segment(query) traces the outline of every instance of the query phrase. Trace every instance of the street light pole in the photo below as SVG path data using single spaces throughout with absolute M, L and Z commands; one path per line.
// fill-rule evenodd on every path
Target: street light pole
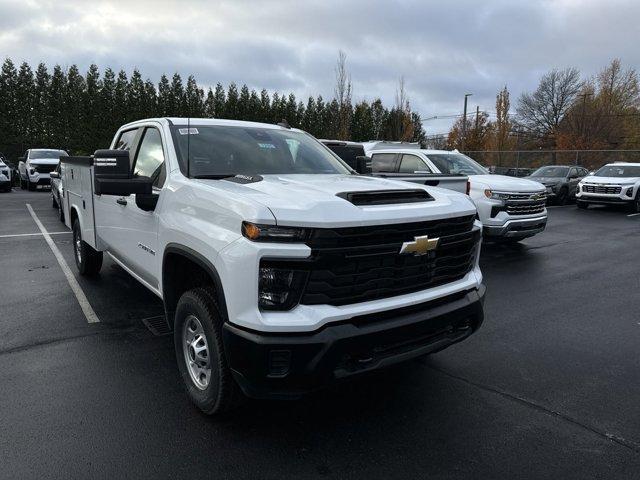
M 468 97 L 472 95 L 471 93 L 467 93 L 464 97 L 464 106 L 463 121 L 462 130 L 461 149 L 464 153 L 465 148 L 466 138 L 466 127 L 467 109 L 467 105 Z

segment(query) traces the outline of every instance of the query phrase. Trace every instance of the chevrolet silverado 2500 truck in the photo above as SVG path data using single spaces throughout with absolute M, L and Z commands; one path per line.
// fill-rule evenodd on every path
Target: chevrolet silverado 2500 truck
M 207 414 L 230 409 L 243 394 L 257 398 L 294 398 L 337 380 L 439 350 L 470 336 L 483 321 L 484 288 L 478 262 L 482 229 L 473 204 L 465 195 L 437 188 L 358 175 L 318 141 L 302 131 L 281 126 L 226 120 L 161 118 L 133 122 L 118 129 L 110 150 L 96 151 L 93 157 L 62 157 L 65 221 L 73 230 L 75 258 L 80 274 L 96 274 L 100 269 L 103 252 L 164 301 L 166 319 L 173 330 L 178 367 L 190 398 Z

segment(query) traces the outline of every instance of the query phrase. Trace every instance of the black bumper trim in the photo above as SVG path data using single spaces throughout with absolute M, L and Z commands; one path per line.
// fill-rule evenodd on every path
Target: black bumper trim
M 634 198 L 630 197 L 628 199 L 624 199 L 617 197 L 598 197 L 582 195 L 581 197 L 576 197 L 576 201 L 590 204 L 605 205 L 626 205 L 630 204 L 634 202 Z
M 308 392 L 324 387 L 338 380 L 374 370 L 423 355 L 441 350 L 468 337 L 479 328 L 483 320 L 483 305 L 485 286 L 416 306 L 379 313 L 380 320 L 375 320 L 376 314 L 354 317 L 344 322 L 328 325 L 317 331 L 308 333 L 266 333 L 245 329 L 227 322 L 223 327 L 223 338 L 226 355 L 235 379 L 246 395 L 255 398 L 297 398 Z

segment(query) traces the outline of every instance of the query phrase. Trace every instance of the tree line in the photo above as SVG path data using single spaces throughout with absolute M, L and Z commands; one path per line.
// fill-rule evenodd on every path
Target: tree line
M 419 115 L 411 110 L 401 79 L 396 105 L 387 108 L 380 99 L 353 103 L 350 77 L 346 69 L 346 56 L 341 52 L 337 62 L 335 96 L 330 99 L 312 95 L 303 102 L 292 93 L 287 94 L 250 89 L 247 85 L 232 83 L 224 87 L 221 83 L 206 89 L 198 84 L 192 74 L 184 81 L 179 73 L 161 76 L 157 85 L 135 68 L 130 75 L 107 68 L 102 73 L 97 65 L 93 65 L 83 74 L 75 64 L 67 68 L 56 65 L 51 69 L 41 62 L 34 70 L 26 61 L 17 67 L 10 58 L 5 59 L 0 72 L 0 152 L 13 161 L 28 148 L 45 147 L 65 149 L 73 154 L 89 154 L 99 148 L 106 148 L 118 127 L 128 122 L 148 117 L 206 117 L 276 123 L 285 120 L 293 127 L 302 128 L 318 138 L 364 141 L 380 139 L 424 142 L 425 135 Z
M 479 112 L 457 120 L 447 135 L 440 138 L 432 139 L 430 143 L 437 143 L 446 148 L 457 148 L 469 151 L 498 150 L 607 150 L 640 149 L 640 90 L 637 70 L 623 67 L 619 59 L 614 59 L 593 77 L 583 78 L 576 68 L 553 69 L 542 76 L 535 90 L 522 93 L 517 101 L 515 112 L 510 111 L 510 96 L 506 86 L 497 93 L 494 112 Z

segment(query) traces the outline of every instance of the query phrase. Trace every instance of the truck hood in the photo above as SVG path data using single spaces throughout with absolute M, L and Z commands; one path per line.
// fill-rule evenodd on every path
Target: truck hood
M 56 165 L 59 163 L 59 159 L 47 158 L 37 159 L 39 158 L 32 158 L 34 159 L 29 159 L 29 164 L 32 165 Z
M 356 175 L 328 175 L 316 174 L 310 175 L 293 174 L 289 175 L 264 175 L 261 180 L 248 183 L 237 183 L 233 180 L 196 180 L 218 190 L 222 189 L 232 194 L 239 195 L 267 207 L 272 213 L 278 225 L 328 227 L 354 226 L 410 222 L 475 214 L 475 207 L 466 195 L 447 190 L 402 182 Z M 398 204 L 357 206 L 336 194 L 347 192 L 361 192 L 381 190 L 412 190 L 424 188 L 435 200 L 425 202 Z
M 541 183 L 523 178 L 519 178 L 501 175 L 496 175 L 490 174 L 488 175 L 472 175 L 469 177 L 472 184 L 481 184 L 485 186 L 485 188 L 508 192 L 537 192 L 545 189 Z
M 587 184 L 605 184 L 626 185 L 630 185 L 640 181 L 640 177 L 604 177 L 588 176 L 583 179 L 580 183 Z

